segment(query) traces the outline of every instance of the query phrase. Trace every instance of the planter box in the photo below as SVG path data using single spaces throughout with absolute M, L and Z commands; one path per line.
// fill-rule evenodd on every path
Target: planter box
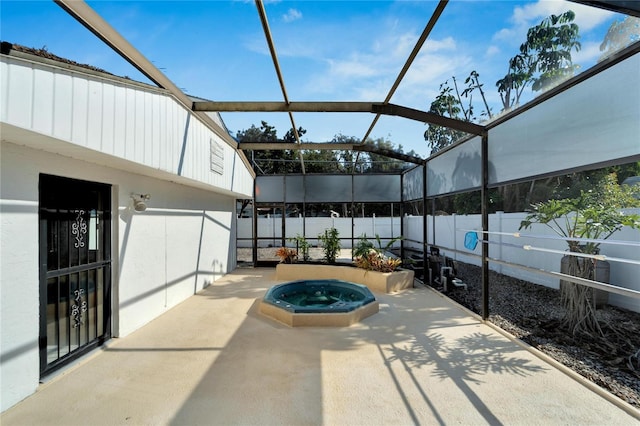
M 290 281 L 304 279 L 334 279 L 366 285 L 372 291 L 386 293 L 394 293 L 409 288 L 413 288 L 414 275 L 414 271 L 410 270 L 402 270 L 386 273 L 366 270 L 359 268 L 347 266 L 332 265 L 300 264 L 278 264 L 276 267 L 276 279 L 286 281 Z

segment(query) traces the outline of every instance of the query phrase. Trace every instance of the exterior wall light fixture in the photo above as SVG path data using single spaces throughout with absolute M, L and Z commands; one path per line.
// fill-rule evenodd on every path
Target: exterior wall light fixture
M 151 198 L 150 194 L 138 194 L 132 193 L 131 196 L 133 203 L 134 210 L 137 212 L 142 212 L 146 210 L 147 208 L 146 201 L 147 201 Z

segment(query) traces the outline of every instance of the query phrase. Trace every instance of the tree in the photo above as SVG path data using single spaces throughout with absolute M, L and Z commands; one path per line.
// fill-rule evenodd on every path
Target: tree
M 464 108 L 459 96 L 454 95 L 454 89 L 449 86 L 448 80 L 440 85 L 440 92 L 431 104 L 428 112 L 455 119 L 461 119 L 466 116 L 471 112 Z M 432 124 L 428 124 L 427 130 L 424 133 L 424 138 L 431 149 L 431 153 L 434 153 L 453 143 L 465 135 L 464 132 L 442 126 Z
M 291 173 L 300 171 L 300 166 L 295 150 L 250 150 L 250 156 L 256 173 L 265 174 Z M 253 125 L 248 129 L 237 132 L 236 139 L 240 142 L 276 142 L 295 143 L 296 139 L 292 129 L 289 130 L 282 141 L 278 140 L 276 129 L 265 121 L 261 121 L 261 125 L 259 128 Z M 297 133 L 301 136 L 307 131 L 300 127 Z
M 465 84 L 468 85 L 462 93 L 462 96 L 469 98 L 469 117 L 466 113 L 464 118 L 470 121 L 473 117 L 473 91 L 478 90 L 485 106 L 485 110 L 481 114 L 481 116 L 487 116 L 490 120 L 492 117 L 491 109 L 489 106 L 484 92 L 482 88 L 483 84 L 480 83 L 479 79 L 479 75 L 474 69 L 470 74 L 465 80 Z M 456 93 L 457 91 L 457 83 L 456 85 Z M 455 84 L 455 78 L 454 81 Z
M 509 64 L 508 71 L 505 77 L 497 81 L 496 84 L 503 106 L 503 111 L 508 111 L 519 105 L 523 90 L 530 84 L 534 68 L 533 57 L 521 55 L 517 55 L 509 60 Z
M 567 241 L 570 252 L 591 255 L 597 254 L 601 243 L 593 240 L 606 240 L 623 227 L 640 228 L 640 215 L 626 213 L 621 209 L 640 206 L 640 201 L 633 196 L 638 195 L 638 188 L 618 185 L 616 173 L 605 175 L 595 186 L 588 190 L 582 190 L 576 198 L 554 199 L 533 205 L 533 210 L 521 223 L 520 229 L 527 229 L 536 223 L 544 224 Z M 593 288 L 579 284 L 569 283 L 561 287 L 561 298 L 566 310 L 563 325 L 574 335 L 603 334 L 597 320 L 593 298 Z M 594 280 L 595 276 L 595 259 L 581 256 L 569 256 L 569 275 Z
M 464 81 L 466 88 L 460 92 L 456 78 L 452 76 L 453 87 L 449 86 L 448 80 L 440 85 L 440 93 L 430 105 L 430 112 L 443 116 L 469 122 L 473 122 L 477 121 L 474 114 L 473 97 L 473 93 L 477 90 L 480 94 L 485 108 L 481 115 L 491 118 L 492 114 L 479 79 L 479 74 L 474 69 Z M 467 133 L 434 124 L 428 124 L 428 127 L 423 136 L 431 148 L 431 152 L 434 153 L 464 137 Z
M 608 56 L 632 44 L 632 43 L 640 41 L 640 18 L 631 16 L 627 16 L 621 21 L 616 20 L 612 23 L 600 46 L 600 49 L 603 53 L 599 60 L 605 59 Z
M 305 164 L 306 173 L 343 173 L 345 168 L 339 163 L 335 152 L 330 150 L 305 150 L 303 153 L 303 157 Z
M 532 57 L 533 69 L 534 73 L 531 78 L 533 91 L 545 90 L 574 75 L 575 70 L 580 67 L 572 63 L 571 50 L 579 51 L 581 47 L 578 24 L 573 23 L 576 14 L 570 10 L 560 15 L 551 15 L 543 20 L 540 24 L 529 29 L 526 42 L 520 46 L 520 54 L 526 57 Z
M 401 160 L 390 158 L 380 154 L 372 152 L 368 152 L 369 162 L 369 166 L 366 170 L 366 172 L 380 173 L 380 172 L 384 173 L 402 171 L 405 167 L 405 163 Z M 395 150 L 402 154 L 402 149 L 400 148 L 396 149 L 393 142 L 381 138 L 380 138 L 366 142 L 381 150 Z
M 363 170 L 368 160 L 368 156 L 361 152 L 355 152 L 351 150 L 341 150 L 336 152 L 337 160 L 340 164 L 342 170 L 347 173 L 361 171 Z M 330 143 L 350 144 L 355 145 L 360 143 L 360 139 L 353 136 L 347 136 L 339 133 L 334 136 Z
M 579 51 L 581 47 L 578 25 L 572 22 L 575 18 L 574 12 L 569 10 L 560 15 L 552 15 L 542 20 L 540 24 L 530 28 L 527 33 L 527 39 L 520 47 L 520 52 L 509 60 L 507 75 L 495 83 L 503 103 L 503 110 L 507 111 L 519 105 L 520 99 L 525 89 L 530 85 L 533 91 L 545 90 L 552 86 L 573 75 L 578 66 L 573 64 L 571 54 L 573 50 Z

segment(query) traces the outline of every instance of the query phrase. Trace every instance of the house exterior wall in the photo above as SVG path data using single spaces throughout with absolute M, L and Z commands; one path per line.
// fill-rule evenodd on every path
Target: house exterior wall
M 5 410 L 34 392 L 39 385 L 39 225 L 38 221 L 39 181 L 41 173 L 91 181 L 112 185 L 112 336 L 123 337 L 175 306 L 235 267 L 235 198 L 252 198 L 253 174 L 237 152 L 164 91 L 141 84 L 66 67 L 1 55 L 0 64 L 0 295 L 0 410 Z M 132 208 L 131 193 L 151 194 L 146 212 L 135 213 Z M 215 171 L 211 169 L 212 142 L 215 149 Z
M 79 69 L 62 68 L 21 58 L 2 55 L 0 59 L 0 123 L 22 129 L 26 129 L 43 136 L 68 143 L 62 146 L 46 145 L 27 140 L 13 141 L 22 144 L 31 144 L 39 148 L 68 155 L 66 151 L 74 148 L 72 156 L 96 161 L 90 155 L 103 154 L 114 160 L 124 160 L 138 169 L 147 168 L 157 173 L 164 172 L 167 180 L 182 180 L 208 186 L 210 190 L 232 192 L 251 198 L 253 194 L 253 174 L 233 148 L 216 135 L 165 91 L 150 86 L 96 73 L 86 73 Z M 223 173 L 211 171 L 212 143 L 219 151 L 217 157 Z
M 112 184 L 112 234 L 113 336 L 123 337 L 155 318 L 235 268 L 235 249 L 234 198 L 88 163 L 5 142 L 1 146 L 1 172 L 0 191 L 2 195 L 0 258 L 0 349 L 2 356 L 0 367 L 2 390 L 0 398 L 4 410 L 35 391 L 39 380 L 39 290 L 38 259 L 39 248 L 38 223 L 38 194 L 39 174 L 43 173 Z M 147 211 L 133 212 L 130 192 L 151 193 Z

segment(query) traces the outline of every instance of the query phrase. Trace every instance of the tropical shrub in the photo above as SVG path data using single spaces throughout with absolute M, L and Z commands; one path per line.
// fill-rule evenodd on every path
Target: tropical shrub
M 289 263 L 287 264 L 293 263 L 296 261 L 298 256 L 297 251 L 291 248 L 285 247 L 281 247 L 276 250 L 276 255 L 281 259 L 280 263 Z
M 310 259 L 309 250 L 311 246 L 310 244 L 305 237 L 298 234 L 293 238 L 289 238 L 289 241 L 294 242 L 295 242 L 298 249 L 302 254 L 303 261 L 307 261 Z
M 340 245 L 339 234 L 338 230 L 335 228 L 332 228 L 325 230 L 324 234 L 318 235 L 318 239 L 320 240 L 323 250 L 325 260 L 331 264 L 335 263 L 336 259 L 341 247 Z
M 366 234 L 363 234 L 352 251 L 355 265 L 360 268 L 381 272 L 392 272 L 402 265 L 402 259 L 390 257 L 386 254 L 396 241 L 402 239 L 402 237 L 397 237 L 392 239 L 383 247 L 380 237 L 376 233 L 376 240 L 378 247 L 376 248 L 372 242 L 368 240 Z
M 637 188 L 618 184 L 616 174 L 612 173 L 603 177 L 593 189 L 581 191 L 578 197 L 558 200 L 554 199 L 533 205 L 533 211 L 521 222 L 520 229 L 529 229 L 534 223 L 544 224 L 567 241 L 569 252 L 591 255 L 598 254 L 601 241 L 610 237 L 625 226 L 633 228 L 640 228 L 640 215 L 627 213 L 622 209 L 640 206 L 640 201 L 634 197 L 638 192 Z M 561 287 L 561 297 L 566 310 L 564 325 L 574 334 L 602 333 L 596 317 L 593 299 L 593 288 L 575 283 L 569 283 Z M 594 280 L 595 276 L 596 259 L 582 256 L 569 256 L 569 275 Z

